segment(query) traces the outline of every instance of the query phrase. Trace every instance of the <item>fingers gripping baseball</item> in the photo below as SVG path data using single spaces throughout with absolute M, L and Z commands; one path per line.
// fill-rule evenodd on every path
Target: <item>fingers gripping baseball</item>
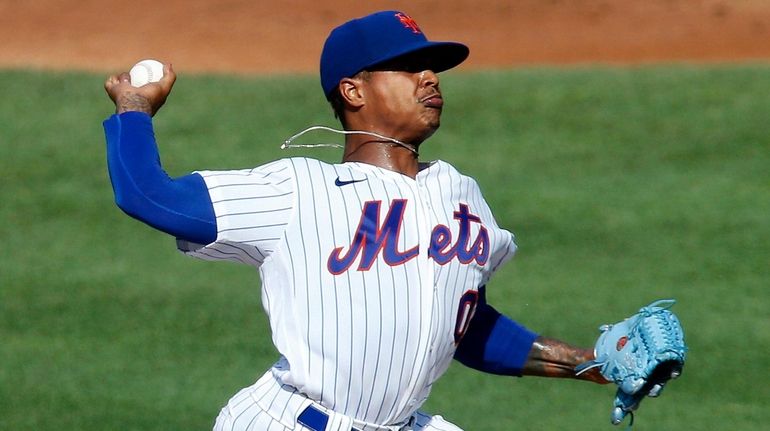
M 144 112 L 152 116 L 161 108 L 167 99 L 171 91 L 176 79 L 176 75 L 171 64 L 165 64 L 163 68 L 163 75 L 158 82 L 151 82 L 135 88 L 131 83 L 130 73 L 126 72 L 109 76 L 105 82 L 104 86 L 107 93 L 110 98 L 116 106 L 116 113 L 120 113 L 132 111 Z

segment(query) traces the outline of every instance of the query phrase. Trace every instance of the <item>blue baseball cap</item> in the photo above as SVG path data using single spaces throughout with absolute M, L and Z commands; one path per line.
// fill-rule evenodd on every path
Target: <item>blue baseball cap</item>
M 321 85 L 328 100 L 343 78 L 351 77 L 362 71 L 409 54 L 415 54 L 417 63 L 425 62 L 419 65 L 438 73 L 457 66 L 468 57 L 469 48 L 461 43 L 429 41 L 414 20 L 403 12 L 395 11 L 382 11 L 349 21 L 332 30 L 325 42 L 320 62 Z

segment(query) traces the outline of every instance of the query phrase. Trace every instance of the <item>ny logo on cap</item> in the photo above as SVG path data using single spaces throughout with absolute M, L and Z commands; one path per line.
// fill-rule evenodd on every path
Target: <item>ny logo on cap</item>
M 417 23 L 409 16 L 402 13 L 398 13 L 395 15 L 404 26 L 405 28 L 412 29 L 413 33 L 418 34 L 422 33 Z

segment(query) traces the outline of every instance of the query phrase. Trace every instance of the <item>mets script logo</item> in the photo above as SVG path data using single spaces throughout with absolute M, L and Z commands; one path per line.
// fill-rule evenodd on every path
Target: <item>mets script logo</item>
M 404 26 L 406 28 L 411 29 L 413 33 L 418 34 L 422 33 L 417 23 L 409 16 L 405 14 L 401 13 L 396 13 L 395 15 Z
M 327 262 L 328 270 L 333 274 L 341 274 L 347 270 L 358 260 L 358 271 L 368 271 L 380 254 L 388 265 L 395 266 L 403 264 L 420 254 L 418 244 L 406 250 L 399 250 L 398 246 L 407 200 L 394 198 L 384 220 L 380 224 L 381 201 L 370 201 L 365 203 L 360 220 L 352 241 L 348 247 L 337 247 L 331 253 Z M 457 239 L 453 239 L 450 228 L 443 225 L 436 226 L 432 232 L 428 256 L 443 266 L 455 258 L 464 265 L 474 261 L 481 266 L 485 265 L 489 256 L 489 235 L 487 230 L 481 223 L 480 218 L 470 212 L 468 205 L 460 203 L 458 211 L 453 212 L 453 217 L 459 224 Z M 475 240 L 471 241 L 472 223 L 480 224 Z

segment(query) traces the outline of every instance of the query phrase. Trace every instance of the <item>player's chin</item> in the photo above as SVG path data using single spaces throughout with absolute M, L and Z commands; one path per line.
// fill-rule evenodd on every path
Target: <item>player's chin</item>
M 426 140 L 436 132 L 440 126 L 440 121 L 441 120 L 437 119 L 434 121 L 426 124 L 426 127 L 423 128 L 423 132 L 420 138 L 421 142 Z
M 441 112 L 442 112 L 441 108 L 427 108 L 423 116 L 423 121 L 426 127 L 434 129 L 434 132 L 440 126 Z

